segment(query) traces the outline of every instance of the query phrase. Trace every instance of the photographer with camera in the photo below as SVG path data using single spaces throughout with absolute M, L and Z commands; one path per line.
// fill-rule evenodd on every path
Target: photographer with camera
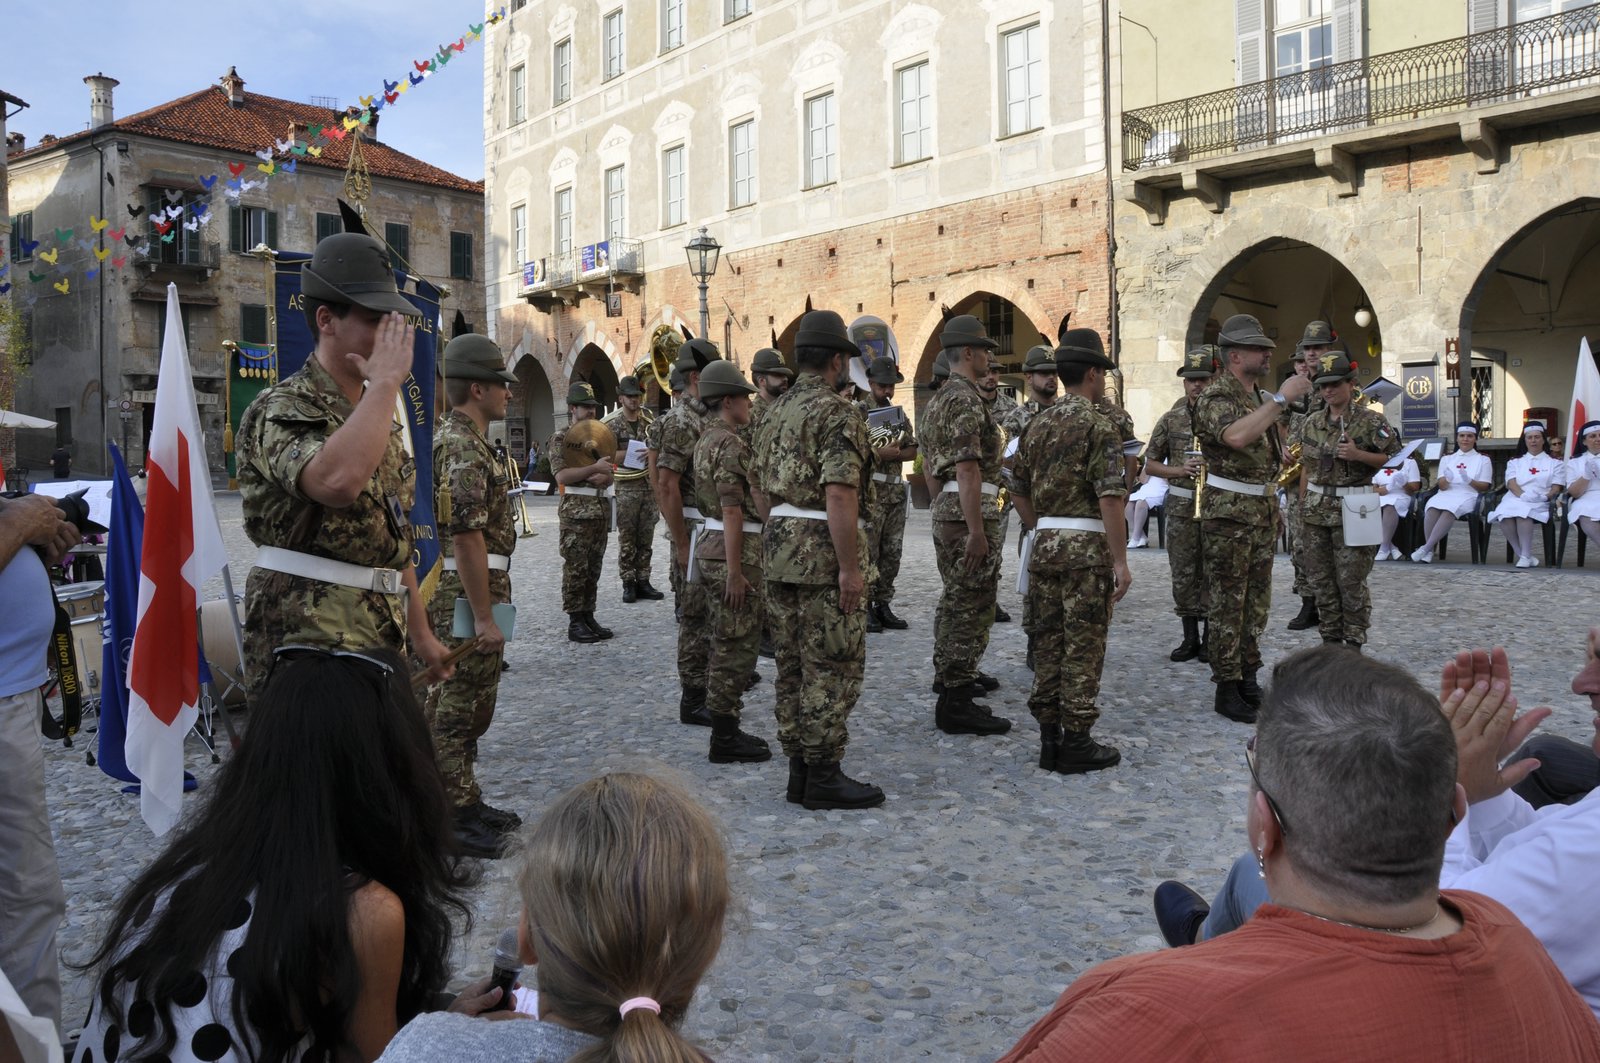
M 0 863 L 0 966 L 32 1014 L 60 1025 L 60 995 L 56 935 L 65 913 L 65 898 L 52 839 L 45 793 L 44 760 L 41 744 L 42 687 L 48 679 L 46 652 L 56 616 L 47 567 L 57 564 L 80 540 L 80 533 L 51 498 L 32 494 L 0 499 L 0 600 L 8 604 L 8 621 L 0 627 L 0 852 L 7 855 Z

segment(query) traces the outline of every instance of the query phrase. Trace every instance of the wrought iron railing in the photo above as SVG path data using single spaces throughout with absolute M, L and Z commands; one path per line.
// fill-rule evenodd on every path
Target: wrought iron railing
M 1328 66 L 1123 113 L 1123 169 L 1135 171 L 1239 151 L 1243 151 L 1489 103 L 1506 102 L 1600 80 L 1600 3 L 1472 35 Z

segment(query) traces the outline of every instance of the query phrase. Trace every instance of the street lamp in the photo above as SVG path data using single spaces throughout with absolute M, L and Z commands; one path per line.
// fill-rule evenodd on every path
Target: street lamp
M 705 227 L 700 227 L 698 232 L 685 247 L 691 273 L 697 280 L 699 288 L 700 334 L 701 339 L 709 338 L 708 280 L 716 271 L 721 247 L 715 239 L 709 236 Z

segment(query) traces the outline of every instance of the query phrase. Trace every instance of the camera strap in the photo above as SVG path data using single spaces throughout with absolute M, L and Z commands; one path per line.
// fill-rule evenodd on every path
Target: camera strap
M 72 747 L 72 738 L 80 729 L 82 713 L 82 688 L 80 668 L 77 662 L 69 615 L 56 598 L 54 585 L 51 586 L 55 619 L 49 650 L 50 659 L 56 670 L 62 706 L 61 720 L 53 718 L 47 702 L 43 702 L 41 728 L 45 737 L 51 740 L 62 740 L 67 747 Z

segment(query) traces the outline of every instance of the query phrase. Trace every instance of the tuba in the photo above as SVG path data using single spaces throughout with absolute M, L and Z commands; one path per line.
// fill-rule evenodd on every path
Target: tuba
M 655 328 L 650 337 L 648 362 L 650 376 L 654 379 L 663 395 L 671 396 L 670 375 L 684 338 L 673 325 L 664 323 Z M 648 379 L 641 378 L 642 388 L 648 390 Z M 640 369 L 636 366 L 635 375 L 639 375 Z

